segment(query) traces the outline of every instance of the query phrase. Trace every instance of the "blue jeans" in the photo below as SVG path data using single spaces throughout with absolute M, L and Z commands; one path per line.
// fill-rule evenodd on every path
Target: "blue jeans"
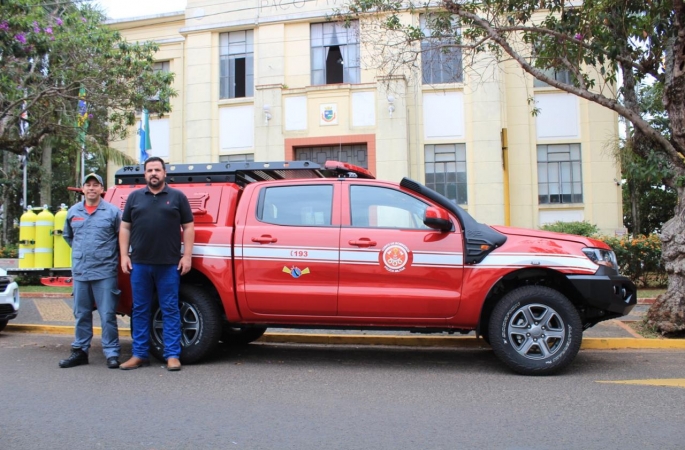
M 181 326 L 179 304 L 180 273 L 175 265 L 133 264 L 130 278 L 133 298 L 132 315 L 133 342 L 132 349 L 133 356 L 145 359 L 149 358 L 151 311 L 155 289 L 162 313 L 163 325 L 164 358 L 179 358 L 181 351 Z
M 74 297 L 75 337 L 72 347 L 79 348 L 87 353 L 89 349 L 93 335 L 93 306 L 96 305 L 101 319 L 103 353 L 107 358 L 120 356 L 120 348 L 116 312 L 116 308 L 119 300 L 120 292 L 117 285 L 117 276 L 114 277 L 91 281 L 80 281 L 74 280 L 73 285 Z

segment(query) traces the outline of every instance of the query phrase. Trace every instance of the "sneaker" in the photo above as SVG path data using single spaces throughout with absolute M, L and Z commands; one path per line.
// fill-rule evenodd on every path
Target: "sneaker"
M 77 366 L 82 365 L 88 364 L 88 354 L 80 348 L 72 348 L 72 352 L 70 356 L 66 359 L 59 361 L 59 366 L 62 368 L 69 368 Z
M 119 357 L 113 356 L 115 357 L 111 357 L 107 358 L 107 367 L 111 369 L 115 369 L 119 368 L 120 364 L 118 358 Z

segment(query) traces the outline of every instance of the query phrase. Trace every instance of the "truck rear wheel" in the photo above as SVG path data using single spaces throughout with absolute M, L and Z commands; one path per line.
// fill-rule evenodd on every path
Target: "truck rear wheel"
M 494 309 L 489 322 L 489 335 L 492 348 L 498 358 L 514 371 L 526 375 L 549 375 L 563 369 L 571 363 L 579 351 L 582 339 L 582 324 L 577 310 L 567 298 L 556 290 L 542 286 L 524 286 L 516 289 L 504 296 Z
M 228 324 L 224 324 L 221 335 L 221 339 L 224 344 L 236 346 L 244 346 L 260 338 L 265 333 L 267 329 L 266 327 L 254 326 L 239 327 Z
M 181 284 L 179 292 L 179 306 L 181 317 L 181 341 L 182 349 L 180 359 L 185 364 L 191 364 L 199 361 L 208 355 L 214 349 L 220 338 L 222 323 L 220 308 L 214 298 L 205 290 L 196 286 Z M 157 304 L 152 308 L 151 339 L 150 351 L 155 358 L 164 361 L 164 353 L 162 312 Z

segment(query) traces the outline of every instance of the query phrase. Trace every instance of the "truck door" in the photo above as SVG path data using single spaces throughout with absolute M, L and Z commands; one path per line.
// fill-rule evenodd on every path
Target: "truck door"
M 261 187 L 254 195 L 252 201 L 257 203 L 249 210 L 241 236 L 236 236 L 236 242 L 240 242 L 242 255 L 236 257 L 236 272 L 238 283 L 242 279 L 242 286 L 248 308 L 253 314 L 286 316 L 299 315 L 334 316 L 337 311 L 340 223 L 340 201 L 334 201 L 334 197 L 340 195 L 333 182 L 295 185 L 291 182 L 287 185 L 274 185 Z
M 338 307 L 338 316 L 363 317 L 393 317 L 393 323 L 419 318 L 447 318 L 455 315 L 459 306 L 463 273 L 463 249 L 462 236 L 455 219 L 455 232 L 442 232 L 431 229 L 423 223 L 424 213 L 429 203 L 391 186 L 385 187 L 376 185 L 350 184 L 343 191 L 343 221 L 340 246 L 341 250 L 340 283 Z

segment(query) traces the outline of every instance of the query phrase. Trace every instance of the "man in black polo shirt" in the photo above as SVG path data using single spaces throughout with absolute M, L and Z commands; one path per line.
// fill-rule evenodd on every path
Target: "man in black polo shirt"
M 166 173 L 163 159 L 153 156 L 144 162 L 146 186 L 131 193 L 128 198 L 123 212 L 119 238 L 121 266 L 124 273 L 130 273 L 133 298 L 132 317 L 133 357 L 119 366 L 121 370 L 130 370 L 149 365 L 150 324 L 151 304 L 156 287 L 163 320 L 164 357 L 167 361 L 167 371 L 177 371 L 181 369 L 180 357 L 181 349 L 181 327 L 178 295 L 181 277 L 191 269 L 191 260 L 194 238 L 194 227 L 192 211 L 187 198 L 181 191 L 168 187 L 165 182 Z M 183 230 L 183 254 L 181 254 L 181 240 L 179 234 Z M 131 252 L 129 257 L 129 244 Z

